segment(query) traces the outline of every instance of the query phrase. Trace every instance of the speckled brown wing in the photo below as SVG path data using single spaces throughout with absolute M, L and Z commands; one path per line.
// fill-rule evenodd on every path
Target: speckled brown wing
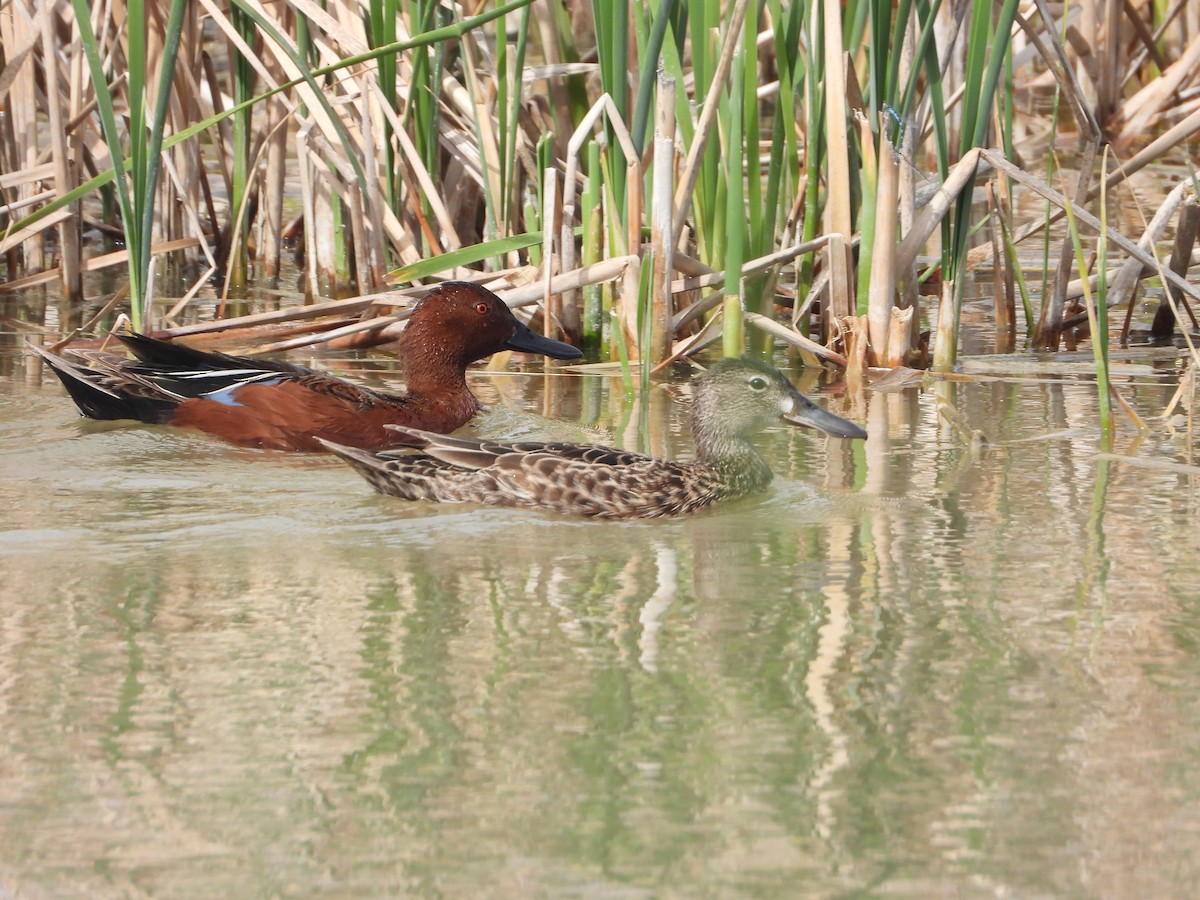
M 515 500 L 510 504 L 598 518 L 639 518 L 677 515 L 703 508 L 720 498 L 722 485 L 711 470 L 704 466 L 677 463 L 640 455 L 594 447 L 564 446 L 557 450 L 515 453 L 502 456 L 485 471 L 494 478 L 504 495 Z
M 607 447 L 561 443 L 473 441 L 398 427 L 418 444 L 418 451 L 365 454 L 325 445 L 346 459 L 380 492 L 402 498 L 534 508 L 580 516 L 614 519 L 671 516 L 698 510 L 725 496 L 727 490 L 713 469 L 703 466 L 677 463 Z
M 390 429 L 414 437 L 412 443 L 431 456 L 453 466 L 476 469 L 496 464 L 499 460 L 526 455 L 534 455 L 578 461 L 587 465 L 618 469 L 639 464 L 661 462 L 651 457 L 610 447 L 560 442 L 502 442 L 461 438 L 408 427 L 394 426 Z

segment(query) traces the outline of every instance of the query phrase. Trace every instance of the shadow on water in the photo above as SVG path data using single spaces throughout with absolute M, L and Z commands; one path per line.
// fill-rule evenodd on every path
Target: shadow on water
M 18 892 L 213 894 L 718 896 L 846 893 L 1184 896 L 1200 874 L 1193 849 L 1200 789 L 1196 489 L 1186 440 L 1160 429 L 1136 446 L 1120 434 L 1111 455 L 1099 452 L 1093 386 L 1064 380 L 955 384 L 940 397 L 988 439 L 973 442 L 937 416 L 938 390 L 818 398 L 870 428 L 865 445 L 776 428 L 760 441 L 778 477 L 770 494 L 683 521 L 599 524 L 521 511 L 408 505 L 372 494 L 355 474 L 331 459 L 245 451 L 172 429 L 81 424 L 60 390 L 9 354 L 0 383 L 0 560 L 0 762 L 1 887 Z M 657 390 L 640 428 L 607 378 L 477 375 L 478 390 L 495 408 L 472 427 L 502 436 L 569 434 L 650 435 L 648 450 L 677 457 L 690 452 L 680 391 Z M 1164 406 L 1171 386 L 1146 382 L 1135 390 L 1148 415 Z

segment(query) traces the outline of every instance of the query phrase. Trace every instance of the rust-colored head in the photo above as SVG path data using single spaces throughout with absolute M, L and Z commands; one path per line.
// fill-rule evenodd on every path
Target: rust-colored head
M 505 303 L 492 292 L 476 284 L 451 281 L 440 285 L 418 303 L 400 339 L 400 346 L 409 375 L 423 366 L 437 362 L 463 366 L 505 349 L 542 354 L 557 359 L 574 359 L 583 356 L 578 349 L 535 333 L 517 319 Z

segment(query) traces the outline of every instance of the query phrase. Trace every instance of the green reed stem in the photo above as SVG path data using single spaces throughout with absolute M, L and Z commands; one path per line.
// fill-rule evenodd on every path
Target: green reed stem
M 439 170 L 440 153 L 439 140 L 439 102 L 441 74 L 441 54 L 432 54 L 430 46 L 417 48 L 412 55 L 412 82 L 409 87 L 409 99 L 406 120 L 413 127 L 413 141 L 426 171 L 433 173 Z M 416 0 L 414 33 L 421 34 L 432 30 L 438 6 L 437 0 Z M 426 198 L 422 198 L 423 211 L 427 218 L 431 216 L 431 208 Z
M 399 12 L 398 0 L 370 0 L 367 21 L 367 35 L 370 46 L 379 47 L 394 43 L 396 38 L 396 23 Z M 398 212 L 401 193 L 402 179 L 396 159 L 396 150 L 392 138 L 392 128 L 390 120 L 385 116 L 383 120 L 381 140 L 385 156 L 385 187 L 387 203 L 394 212 Z M 397 86 L 397 58 L 393 55 L 385 55 L 378 59 L 379 83 L 380 90 L 392 111 L 400 112 Z
M 617 351 L 625 394 L 631 398 L 634 394 L 634 381 L 632 377 L 629 355 L 623 327 L 616 312 L 611 310 L 610 315 L 611 320 L 610 325 L 614 344 Z
M 248 275 L 248 263 L 246 234 L 249 224 L 241 211 L 249 199 L 250 181 L 250 136 L 252 124 L 252 110 L 248 105 L 234 116 L 232 134 L 232 178 L 229 217 L 230 227 L 228 236 L 230 255 L 226 264 L 226 276 L 231 292 L 238 295 L 244 293 Z M 237 51 L 232 72 L 232 86 L 234 102 L 237 106 L 254 96 L 253 90 L 255 78 L 254 70 L 249 60 Z M 234 5 L 231 9 L 231 23 L 248 46 L 253 46 L 256 34 L 253 21 Z
M 581 216 L 583 228 L 582 262 L 585 267 L 600 262 L 603 250 L 603 226 L 602 181 L 599 144 L 592 140 L 587 147 L 587 179 L 582 201 Z M 584 286 L 583 293 L 582 335 L 584 352 L 589 354 L 598 353 L 603 343 L 602 306 L 602 288 L 599 284 Z
M 1105 145 L 1102 163 L 1100 186 L 1100 218 L 1101 228 L 1098 237 L 1097 256 L 1098 278 L 1095 302 L 1088 304 L 1089 321 L 1092 331 L 1092 345 L 1100 391 L 1099 402 L 1102 430 L 1107 434 L 1111 434 L 1113 425 L 1110 398 L 1111 387 L 1108 351 L 1107 275 L 1108 269 L 1108 233 L 1107 180 L 1109 146 Z M 1082 280 L 1086 286 L 1089 280 L 1085 272 L 1081 270 Z
M 529 7 L 524 7 L 521 11 L 516 48 L 511 68 L 508 61 L 509 57 L 505 29 L 505 18 L 499 19 L 496 26 L 497 38 L 496 50 L 497 80 L 498 139 L 501 150 L 500 166 L 500 182 L 505 188 L 500 204 L 499 216 L 506 220 L 518 186 L 516 156 L 519 116 L 522 104 L 522 77 L 527 47 L 530 12 Z
M 993 23 L 988 5 L 978 4 L 972 9 L 966 58 L 959 153 L 960 157 L 972 148 L 983 144 L 990 126 L 992 104 L 1009 49 L 1009 40 L 1018 0 L 1003 0 L 997 19 Z M 947 338 L 939 341 L 934 351 L 934 367 L 940 371 L 945 371 L 952 367 L 956 359 L 963 292 L 957 276 L 966 259 L 974 183 L 974 175 L 967 182 L 956 203 L 951 225 L 953 232 L 950 255 L 943 257 L 944 278 L 956 284 L 952 310 L 943 309 L 942 314 L 953 313 L 952 329 L 942 332 Z
M 635 112 L 633 128 L 631 134 L 634 145 L 640 151 L 645 149 L 649 115 L 654 106 L 654 90 L 656 74 L 663 45 L 677 0 L 660 0 L 657 11 L 653 19 L 647 43 L 641 53 L 638 89 L 635 104 Z
M 1093 299 L 1082 242 L 1069 187 L 1064 182 L 1062 193 L 1069 232 L 1074 250 L 1090 327 L 1097 378 L 1100 424 L 1103 434 L 1110 434 L 1113 426 L 1112 417 L 1107 349 L 1107 310 L 1098 309 L 1104 305 L 1104 294 L 1097 300 Z M 1107 262 L 1107 242 L 1105 236 L 1107 226 L 1106 191 L 1101 191 L 1101 219 L 1102 229 L 1099 239 L 1099 249 L 1100 283 L 1106 295 L 1105 269 Z
M 599 63 L 602 87 L 612 98 L 618 114 L 624 121 L 628 121 L 628 86 L 629 0 L 593 0 L 592 5 L 596 30 L 597 58 Z M 625 210 L 626 159 L 610 123 L 605 122 L 607 145 L 608 182 L 616 200 L 615 210 Z
M 639 383 L 641 397 L 649 397 L 651 371 L 655 363 L 653 343 L 653 321 L 654 317 L 653 304 L 653 266 L 649 260 L 641 266 L 640 272 L 637 308 Z
M 103 133 L 113 167 L 108 176 L 115 183 L 127 248 L 130 279 L 131 319 L 136 330 L 142 330 L 145 317 L 157 180 L 171 85 L 180 40 L 185 0 L 173 0 L 169 13 L 167 31 L 153 120 L 147 133 L 145 98 L 146 58 L 145 11 L 140 0 L 131 0 L 128 6 L 129 47 L 127 100 L 129 120 L 130 157 L 127 170 L 111 94 L 108 88 L 97 39 L 91 27 L 89 6 L 82 0 L 71 0 L 93 83 Z M 25 221 L 34 221 L 79 198 L 100 185 L 96 178 L 45 207 L 16 226 L 22 228 Z

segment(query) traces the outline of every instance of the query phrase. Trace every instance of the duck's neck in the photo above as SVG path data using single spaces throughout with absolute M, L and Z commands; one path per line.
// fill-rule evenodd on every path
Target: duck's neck
M 408 395 L 412 399 L 441 396 L 470 395 L 465 376 L 465 371 L 468 361 L 433 333 L 421 333 L 421 329 L 410 325 L 404 333 L 400 347 Z
M 772 481 L 773 475 L 767 463 L 746 438 L 736 434 L 724 433 L 718 428 L 708 428 L 703 420 L 694 421 L 693 430 L 698 462 L 711 468 L 719 473 L 722 483 L 728 486 L 730 497 L 762 490 Z

